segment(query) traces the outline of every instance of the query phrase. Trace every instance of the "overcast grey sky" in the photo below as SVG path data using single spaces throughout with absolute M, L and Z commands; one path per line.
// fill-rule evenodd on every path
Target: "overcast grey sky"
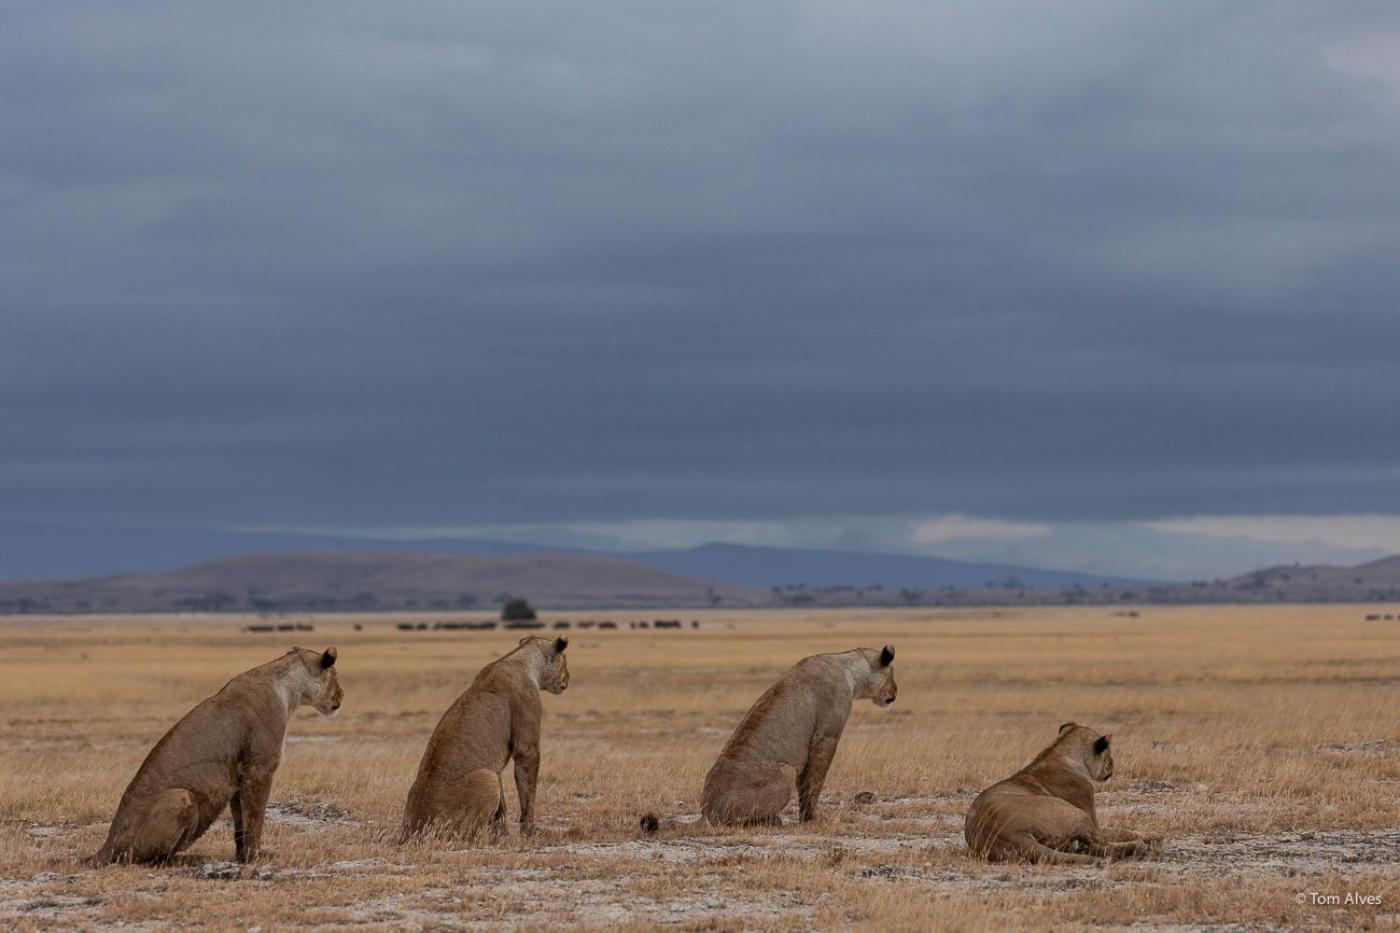
M 9 3 L 0 11 L 0 521 L 352 529 L 670 528 L 673 543 L 730 526 L 946 553 L 950 541 L 985 541 L 988 554 L 1057 530 L 1060 564 L 1112 560 L 1112 536 L 1071 545 L 1064 527 L 1400 548 L 1400 8 L 1393 3 Z M 1239 516 L 1321 516 L 1292 540 Z M 922 524 L 962 515 L 981 536 L 919 538 Z M 1358 545 L 1349 515 L 1389 530 Z

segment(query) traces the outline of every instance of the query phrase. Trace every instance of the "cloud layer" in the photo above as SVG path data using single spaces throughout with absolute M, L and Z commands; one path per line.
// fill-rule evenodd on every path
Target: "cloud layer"
M 1400 282 L 1400 79 L 1392 63 L 1400 19 L 1393 4 L 969 4 L 953 11 L 912 4 L 573 4 L 15 4 L 0 39 L 0 317 L 0 520 L 354 526 L 656 521 L 781 521 L 816 515 L 967 514 L 1028 527 L 1070 520 L 1125 522 L 1185 515 L 1377 513 L 1400 500 L 1400 417 L 1394 404 Z

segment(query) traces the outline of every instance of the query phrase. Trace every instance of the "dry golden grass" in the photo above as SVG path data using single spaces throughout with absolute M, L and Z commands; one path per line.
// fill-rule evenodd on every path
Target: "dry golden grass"
M 700 631 L 571 631 L 571 690 L 547 697 L 537 837 L 474 849 L 392 844 L 403 800 L 431 728 L 481 665 L 514 645 L 511 632 L 398 632 L 386 617 L 317 617 L 315 633 L 241 634 L 242 618 L 0 620 L 0 926 L 198 923 L 221 929 L 309 924 L 393 927 L 604 927 L 980 929 L 1238 923 L 1250 926 L 1393 926 L 1400 912 L 1400 623 L 1365 622 L 1366 606 L 1143 609 L 1137 619 L 1102 609 L 685 613 L 703 621 Z M 261 860 L 233 879 L 201 877 L 233 853 L 226 819 L 172 867 L 80 868 L 75 858 L 98 847 L 121 791 L 151 744 L 194 704 L 240 671 L 284 652 L 293 640 L 308 647 L 338 646 L 346 707 L 334 720 L 304 709 L 292 723 Z M 858 704 L 830 774 L 819 824 L 721 833 L 692 822 L 704 772 L 743 711 L 781 670 L 808 653 L 894 643 L 900 700 L 890 712 Z M 1084 869 L 984 865 L 967 858 L 960 820 L 975 791 L 1023 766 L 1071 718 L 1114 732 L 1118 775 L 1100 798 L 1102 820 L 1167 836 L 1166 851 L 1150 861 Z M 656 838 L 639 837 L 636 818 L 648 810 L 676 820 Z M 1313 902 L 1350 893 L 1381 898 L 1381 905 Z

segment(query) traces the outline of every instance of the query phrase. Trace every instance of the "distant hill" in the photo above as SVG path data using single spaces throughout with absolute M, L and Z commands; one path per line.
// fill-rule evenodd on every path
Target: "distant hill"
M 674 573 L 741 586 L 828 588 L 842 585 L 857 588 L 915 589 L 1003 587 L 1036 589 L 1077 586 L 1087 587 L 1141 585 L 1150 581 L 1098 576 L 1075 572 L 897 554 L 759 547 L 727 544 L 711 544 L 684 550 L 627 553 L 626 558 Z
M 1349 567 L 1325 565 L 1285 565 L 1266 568 L 1220 581 L 1191 587 L 1196 593 L 1213 599 L 1230 599 L 1234 601 L 1276 601 L 1299 602 L 1326 601 L 1400 601 L 1400 555 L 1382 559 Z
M 1066 571 L 898 554 L 756 547 L 718 543 L 687 549 L 620 553 L 478 538 L 351 538 L 302 533 L 89 525 L 67 527 L 0 521 L 0 580 L 66 579 L 150 573 L 238 555 L 291 551 L 436 553 L 502 557 L 548 554 L 592 554 L 628 560 L 661 570 L 710 581 L 765 588 L 795 584 L 816 588 L 839 586 L 865 587 L 874 584 L 888 588 L 977 587 L 1014 580 L 1030 588 L 1139 582 Z
M 721 584 L 714 585 L 616 558 L 587 554 L 541 554 L 511 557 L 359 551 L 296 552 L 237 555 L 166 572 L 83 579 L 0 583 L 0 612 L 126 612 L 272 610 L 412 610 L 493 609 L 502 595 L 524 596 L 539 608 L 598 608 L 638 606 L 752 605 L 767 599 L 765 592 Z
M 709 545 L 692 549 L 614 556 L 577 552 L 492 555 L 381 550 L 293 550 L 231 556 L 161 572 L 62 579 L 0 582 L 0 613 L 348 610 L 493 610 L 506 595 L 523 596 L 542 609 L 579 609 L 769 605 L 814 607 L 1269 602 L 1400 601 L 1400 556 L 1354 566 L 1275 566 L 1228 579 L 1190 583 L 1141 582 L 1005 565 L 883 554 Z M 518 545 L 454 541 L 455 546 L 514 548 Z
M 769 590 L 773 587 L 921 589 L 1007 586 L 1038 588 L 1115 585 L 1141 582 L 1066 571 L 908 555 L 709 544 L 691 549 L 616 553 L 477 538 L 367 539 L 296 533 L 101 526 L 51 526 L 0 521 L 0 580 L 63 580 L 153 573 L 233 556 L 274 552 L 382 552 L 512 557 L 544 555 L 592 555 L 627 561 L 694 579 Z
M 1265 568 L 1226 579 L 1185 583 L 1106 586 L 1093 587 L 1076 585 L 1052 589 L 931 591 L 905 601 L 928 605 L 1137 604 L 1400 602 L 1400 555 L 1352 566 L 1312 565 L 1284 565 Z M 824 593 L 817 604 L 829 604 L 835 601 Z

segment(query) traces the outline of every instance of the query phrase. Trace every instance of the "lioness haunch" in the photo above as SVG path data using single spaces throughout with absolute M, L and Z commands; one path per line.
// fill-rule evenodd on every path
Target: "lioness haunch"
M 1125 830 L 1107 830 L 1098 825 L 1094 802 L 1094 781 L 1106 781 L 1113 775 L 1113 760 L 1110 748 L 1111 737 L 1075 723 L 1061 725 L 1057 739 L 1020 772 L 984 790 L 972 804 L 965 821 L 965 837 L 972 854 L 994 861 L 1015 860 L 1060 864 L 1093 864 L 1100 858 L 1124 858 L 1145 855 L 1156 841 Z M 1083 849 L 1088 855 L 1067 851 L 1072 845 Z
M 706 776 L 702 796 L 702 813 L 709 822 L 719 824 L 751 824 L 781 822 L 779 815 L 791 798 L 795 783 L 799 797 L 800 820 L 813 820 L 828 771 L 855 699 L 870 699 L 883 709 L 893 703 L 898 692 L 891 666 L 895 651 L 887 646 L 880 650 L 861 648 L 841 653 L 812 656 L 801 661 L 766 691 L 747 713 Z
M 404 839 L 430 829 L 450 836 L 473 837 L 485 829 L 494 840 L 504 834 L 506 807 L 501 773 L 507 763 L 514 759 L 514 776 L 519 798 L 521 831 L 527 834 L 533 830 L 535 793 L 540 759 L 541 689 L 560 695 L 569 687 L 569 674 L 565 654 L 569 639 L 524 636 L 516 649 L 482 669 L 469 687 L 445 713 L 429 741 L 406 803 L 403 824 Z
M 122 796 L 104 845 L 88 860 L 92 864 L 165 861 L 197 840 L 228 805 L 232 809 L 236 856 L 240 862 L 255 859 L 260 846 L 264 815 L 273 777 L 280 761 L 288 718 L 299 705 L 308 704 L 327 716 L 339 710 L 343 696 L 335 670 L 336 648 L 319 652 L 295 647 L 276 660 L 244 672 L 228 682 L 218 693 L 200 703 L 171 728 L 150 752 Z

